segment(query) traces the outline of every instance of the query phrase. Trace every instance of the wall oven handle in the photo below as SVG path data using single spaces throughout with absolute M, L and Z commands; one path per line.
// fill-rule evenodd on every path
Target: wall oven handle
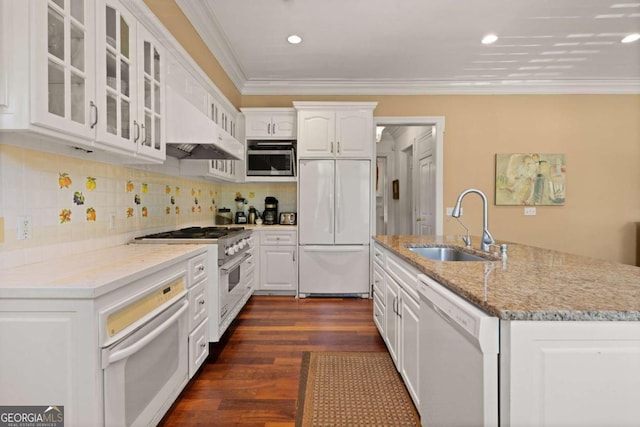
M 230 267 L 222 268 L 220 268 L 220 271 L 227 273 L 235 268 L 242 263 L 247 259 L 251 257 L 253 255 L 250 253 L 245 253 L 244 257 Z
M 177 318 L 178 318 L 188 309 L 189 301 L 185 300 L 182 304 L 182 307 L 175 313 L 155 329 L 130 346 L 113 352 L 108 357 L 106 365 L 111 364 L 128 357 L 141 349 L 171 326 Z

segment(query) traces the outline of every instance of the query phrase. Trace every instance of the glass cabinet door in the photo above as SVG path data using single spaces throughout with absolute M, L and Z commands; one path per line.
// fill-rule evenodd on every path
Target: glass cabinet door
M 45 16 L 41 22 L 47 22 L 43 28 L 35 28 L 35 77 L 32 101 L 34 108 L 33 122 L 70 134 L 92 138 L 95 131 L 91 128 L 95 118 L 94 99 L 95 85 L 93 20 L 95 19 L 93 1 L 77 0 L 48 0 L 36 2 L 34 6 L 35 14 Z
M 143 118 L 142 131 L 139 147 L 139 152 L 146 155 L 163 160 L 165 159 L 165 139 L 163 123 L 164 113 L 164 94 L 162 89 L 164 82 L 164 64 L 165 60 L 164 53 L 148 32 L 141 25 L 138 29 L 139 38 L 138 45 L 141 49 L 141 55 L 138 62 L 139 66 L 138 79 L 140 86 L 140 104 L 138 110 L 138 117 Z
M 99 41 L 97 50 L 98 60 L 98 88 L 97 93 L 99 110 L 98 131 L 98 141 L 134 152 L 137 144 L 141 137 L 141 127 L 135 117 L 136 88 L 135 75 L 135 41 L 136 21 L 125 9 L 117 7 L 117 3 L 106 2 L 102 7 L 98 16 Z

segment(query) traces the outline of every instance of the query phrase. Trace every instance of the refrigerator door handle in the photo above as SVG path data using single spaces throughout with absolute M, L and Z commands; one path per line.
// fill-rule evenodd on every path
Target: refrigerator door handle
M 334 195 L 332 187 L 329 191 L 328 211 L 329 217 L 329 233 L 330 235 L 334 235 Z
M 336 162 L 335 175 L 336 176 L 335 183 L 336 196 L 335 199 L 335 216 L 336 228 L 335 232 L 336 236 L 341 232 L 341 208 L 342 188 L 341 181 L 340 170 Z

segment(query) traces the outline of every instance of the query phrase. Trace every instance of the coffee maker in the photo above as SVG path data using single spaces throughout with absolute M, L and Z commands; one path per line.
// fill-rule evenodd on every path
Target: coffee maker
M 265 225 L 270 225 L 277 224 L 278 220 L 278 200 L 274 197 L 269 196 L 265 198 L 265 206 L 263 214 L 263 220 Z

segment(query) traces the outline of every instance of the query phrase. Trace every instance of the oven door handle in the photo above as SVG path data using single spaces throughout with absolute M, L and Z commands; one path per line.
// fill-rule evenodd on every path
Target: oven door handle
M 221 271 L 226 274 L 227 273 L 235 268 L 241 264 L 246 260 L 252 256 L 252 254 L 250 253 L 245 253 L 245 254 L 242 259 L 241 259 L 235 263 L 230 267 L 220 268 L 220 272 Z
M 185 300 L 182 304 L 182 307 L 175 313 L 165 321 L 152 331 L 133 344 L 120 350 L 115 351 L 109 355 L 106 362 L 106 366 L 128 357 L 141 349 L 171 326 L 177 318 L 178 318 L 188 309 L 189 301 Z

